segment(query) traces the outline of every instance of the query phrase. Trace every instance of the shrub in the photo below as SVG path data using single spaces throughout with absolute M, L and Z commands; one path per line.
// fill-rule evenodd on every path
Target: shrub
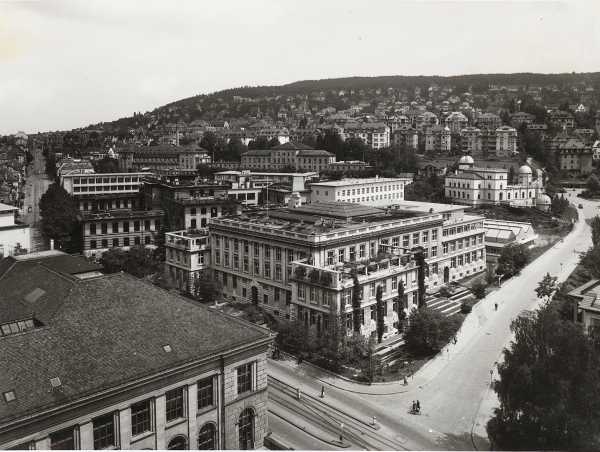
M 438 311 L 425 307 L 413 310 L 409 318 L 409 325 L 405 334 L 405 339 L 407 347 L 411 352 L 417 355 L 428 355 L 436 352 L 442 349 L 449 341 L 454 336 L 460 325 L 460 319 L 456 317 L 446 317 Z
M 471 313 L 472 309 L 471 305 L 467 303 L 463 302 L 461 305 L 461 313 L 466 314 L 467 314 Z
M 447 298 L 451 296 L 451 294 L 448 288 L 447 287 L 443 287 L 438 291 L 439 296 Z
M 471 290 L 477 299 L 481 299 L 485 297 L 486 295 L 486 285 L 481 282 L 477 282 L 479 283 L 474 284 Z

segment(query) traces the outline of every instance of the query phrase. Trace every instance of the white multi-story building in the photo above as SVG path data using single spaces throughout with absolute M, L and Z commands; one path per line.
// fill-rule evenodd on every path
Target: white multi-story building
M 463 113 L 459 112 L 451 112 L 445 119 L 445 124 L 449 129 L 452 134 L 459 134 L 461 130 L 468 126 L 468 119 Z
M 26 253 L 31 251 L 31 239 L 30 226 L 26 224 L 17 223 L 15 219 L 15 215 L 18 210 L 17 207 L 0 203 L 0 258 L 15 254 Z
M 87 174 L 66 174 L 60 177 L 62 187 L 70 194 L 76 197 L 80 196 L 89 195 L 99 197 L 109 195 L 118 195 L 135 194 L 139 193 L 144 179 L 152 175 L 152 173 L 146 172 L 134 172 L 132 173 L 109 173 Z
M 482 152 L 482 142 L 481 129 L 474 127 L 467 127 L 462 129 L 460 133 L 461 137 L 461 148 L 464 153 L 473 154 L 478 154 Z
M 536 207 L 542 210 L 548 210 L 550 206 L 550 199 L 545 193 L 541 174 L 538 174 L 537 180 L 533 180 L 531 167 L 524 165 L 518 169 L 518 183 L 509 185 L 507 169 L 501 168 L 487 168 L 475 167 L 473 158 L 469 156 L 463 156 L 459 161 L 459 168 L 455 173 L 445 175 L 445 197 L 453 202 L 475 206 L 489 204 L 504 204 L 519 207 Z
M 390 145 L 390 127 L 382 123 L 359 123 L 357 124 L 347 124 L 340 135 L 345 140 L 349 138 L 359 138 L 373 149 L 379 149 L 391 146 Z
M 512 156 L 518 153 L 517 148 L 517 132 L 515 128 L 508 126 L 503 126 L 496 129 L 496 156 L 503 157 Z
M 209 246 L 208 229 L 201 229 L 193 230 L 186 230 L 167 232 L 165 235 L 165 265 L 168 273 L 180 290 L 192 292 L 194 287 L 194 282 L 199 276 L 201 272 L 209 267 L 210 261 L 210 253 Z
M 383 207 L 396 204 L 404 199 L 404 189 L 405 185 L 412 183 L 412 179 L 402 178 L 379 178 L 378 176 L 373 178 L 355 179 L 344 179 L 335 181 L 317 182 L 311 184 L 311 202 L 347 202 L 358 203 L 375 207 Z
M 451 149 L 451 130 L 447 127 L 438 126 L 434 126 L 426 129 L 425 134 L 425 151 L 438 152 L 449 152 Z
M 321 171 L 327 168 L 328 165 L 336 160 L 334 155 L 324 150 L 317 150 L 305 145 L 290 142 L 265 150 L 251 150 L 241 155 L 241 167 L 245 169 L 256 170 L 279 170 L 291 168 L 295 171 Z
M 485 270 L 484 217 L 466 214 L 464 206 L 401 201 L 397 207 L 384 210 L 364 205 L 340 202 L 321 203 L 264 211 L 247 212 L 243 216 L 218 218 L 209 224 L 211 266 L 227 297 L 255 303 L 281 319 L 300 320 L 319 334 L 331 327 L 339 318 L 352 328 L 352 315 L 361 315 L 361 333 L 367 336 L 375 332 L 378 306 L 375 298 L 378 285 L 382 291 L 381 312 L 384 316 L 385 336 L 394 334 L 399 309 L 410 310 L 424 300 L 424 291 L 435 291 L 442 285 Z M 354 274 L 361 289 L 360 312 L 353 309 L 351 301 L 355 283 Z M 400 282 L 404 288 L 404 297 L 401 305 L 394 305 Z M 426 270 L 419 265 L 416 255 L 421 252 L 428 266 Z

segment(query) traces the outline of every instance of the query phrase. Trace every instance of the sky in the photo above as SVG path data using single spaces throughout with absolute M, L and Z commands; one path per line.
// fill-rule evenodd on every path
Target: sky
M 406 75 L 450 75 L 479 73 L 600 71 L 600 0 L 546 1 L 515 1 L 281 0 L 179 0 L 175 1 L 129 0 L 42 1 L 0 0 L 0 134 L 70 129 L 147 111 L 176 100 L 238 86 L 282 84 L 300 80 L 355 76 Z

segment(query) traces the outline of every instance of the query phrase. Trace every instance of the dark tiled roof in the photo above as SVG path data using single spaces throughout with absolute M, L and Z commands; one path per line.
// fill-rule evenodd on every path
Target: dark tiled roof
M 313 148 L 307 145 L 301 143 L 297 143 L 292 141 L 289 141 L 289 142 L 275 146 L 271 149 L 274 150 L 311 150 L 315 148 Z
M 97 393 L 105 389 L 188 362 L 208 357 L 233 348 L 269 338 L 266 330 L 214 311 L 128 275 L 121 273 L 82 281 L 60 275 L 39 264 L 28 262 L 18 262 L 0 280 L 1 303 L 3 308 L 16 300 L 22 300 L 39 286 L 46 293 L 34 303 L 46 305 L 46 309 L 40 316 L 44 326 L 26 332 L 0 338 L 0 356 L 4 357 L 0 376 L 0 392 L 15 391 L 16 400 L 8 403 L 0 398 L 0 423 L 15 419 Z M 59 390 L 51 391 L 50 378 L 59 377 L 62 384 Z M 168 343 L 173 351 L 166 353 L 162 348 Z
M 41 255 L 38 259 L 34 257 L 25 259 L 29 262 L 35 262 L 48 268 L 49 269 L 62 274 L 73 275 L 102 270 L 102 265 L 95 263 L 82 256 L 65 254 L 57 254 L 59 255 L 45 257 Z M 17 260 L 21 260 L 18 257 Z
M 259 157 L 265 156 L 267 157 L 271 155 L 271 151 L 269 150 L 250 150 L 246 152 L 241 156 L 252 157 L 257 156 L 255 157 L 261 156 Z
M 300 150 L 298 153 L 298 157 L 316 157 L 320 156 L 325 157 L 332 157 L 335 155 L 325 150 L 307 149 L 309 150 Z

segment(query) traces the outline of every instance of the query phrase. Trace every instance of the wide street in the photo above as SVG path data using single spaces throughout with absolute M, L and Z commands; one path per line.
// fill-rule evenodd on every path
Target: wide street
M 24 213 L 22 220 L 26 223 L 32 226 L 31 233 L 32 251 L 39 251 L 45 249 L 44 241 L 39 228 L 40 215 L 39 210 L 39 201 L 41 197 L 46 191 L 51 182 L 45 175 L 45 160 L 42 153 L 42 149 L 38 147 L 32 150 L 34 160 L 28 168 L 28 173 L 26 178 L 25 197 L 24 205 L 23 209 Z
M 565 280 L 578 263 L 579 253 L 591 246 L 590 226 L 583 220 L 598 214 L 598 203 L 581 200 L 570 191 L 571 201 L 576 205 L 580 203 L 585 207 L 579 210 L 581 217 L 570 234 L 524 269 L 520 275 L 506 282 L 477 305 L 461 327 L 456 345 L 451 345 L 414 375 L 406 387 L 399 383 L 373 385 L 369 386 L 347 381 L 307 365 L 298 365 L 290 361 L 271 361 L 269 373 L 313 395 L 318 394 L 322 385 L 326 387 L 326 397 L 324 401 L 367 422 L 375 415 L 381 428 L 377 434 L 392 440 L 400 440 L 407 449 L 489 449 L 484 426 L 497 403 L 494 392 L 490 388 L 490 380 L 496 376 L 495 363 L 500 360 L 503 348 L 510 343 L 512 336 L 510 330 L 511 321 L 524 311 L 535 309 L 542 302 L 536 297 L 535 288 L 546 273 L 557 276 L 560 282 Z M 422 414 L 416 417 L 407 413 L 412 401 L 417 399 L 421 402 Z M 311 449 L 311 440 L 307 437 L 303 447 Z M 377 449 L 377 445 L 372 442 L 362 448 Z M 493 309 L 496 302 L 499 310 Z

